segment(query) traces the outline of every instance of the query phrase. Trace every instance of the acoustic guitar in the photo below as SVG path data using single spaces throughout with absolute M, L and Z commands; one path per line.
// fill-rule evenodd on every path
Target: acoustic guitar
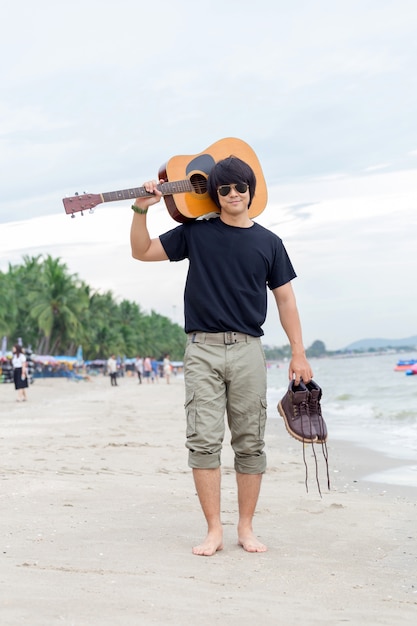
M 261 166 L 255 153 L 248 144 L 238 138 L 225 138 L 216 142 L 200 153 L 193 155 L 182 155 L 171 157 L 159 170 L 157 179 L 165 181 L 157 186 L 162 193 L 166 206 L 172 218 L 178 222 L 183 223 L 213 212 L 219 213 L 219 209 L 211 199 L 207 191 L 207 182 L 210 171 L 216 162 L 230 156 L 237 156 L 253 168 L 257 181 L 255 194 L 248 212 L 250 217 L 255 217 L 263 211 L 267 202 L 267 189 Z M 151 196 L 143 186 L 135 188 L 96 194 L 85 193 L 71 197 L 64 198 L 63 202 L 66 213 L 74 217 L 76 212 L 84 212 L 92 209 L 101 203 L 128 200 L 133 201 L 137 198 Z

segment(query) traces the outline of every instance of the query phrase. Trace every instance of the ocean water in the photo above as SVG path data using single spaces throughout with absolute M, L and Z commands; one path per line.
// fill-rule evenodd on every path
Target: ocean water
M 314 373 L 314 379 L 324 391 L 321 403 L 323 416 L 328 427 L 329 438 L 348 441 L 368 449 L 373 450 L 400 461 L 398 468 L 366 477 L 367 480 L 417 487 L 417 375 L 408 376 L 403 372 L 394 370 L 398 360 L 417 358 L 417 354 L 386 354 L 355 357 L 314 359 L 310 360 Z M 281 419 L 275 407 L 288 388 L 288 363 L 270 363 L 268 369 L 268 417 Z

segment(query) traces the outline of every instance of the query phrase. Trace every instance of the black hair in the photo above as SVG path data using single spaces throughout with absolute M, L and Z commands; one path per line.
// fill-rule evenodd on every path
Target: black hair
M 216 163 L 210 171 L 208 179 L 208 192 L 211 198 L 218 208 L 220 208 L 220 204 L 217 191 L 217 188 L 221 185 L 243 182 L 248 184 L 250 196 L 249 207 L 255 194 L 256 182 L 256 178 L 252 169 L 248 164 L 237 157 L 231 156 Z

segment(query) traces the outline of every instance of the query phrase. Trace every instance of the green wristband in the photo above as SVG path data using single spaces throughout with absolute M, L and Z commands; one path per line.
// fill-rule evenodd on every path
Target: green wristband
M 131 207 L 134 212 L 138 214 L 146 214 L 148 212 L 148 208 L 144 209 L 142 209 L 136 206 L 137 205 L 132 205 Z

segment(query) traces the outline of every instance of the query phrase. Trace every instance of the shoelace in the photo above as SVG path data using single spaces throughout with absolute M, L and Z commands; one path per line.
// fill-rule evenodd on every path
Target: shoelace
M 320 402 L 316 399 L 311 397 L 310 395 L 308 403 L 306 402 L 300 403 L 306 405 L 307 415 L 313 413 L 317 415 L 319 419 L 319 425 L 322 433 L 324 433 L 324 420 L 322 415 Z M 328 460 L 328 453 L 326 441 L 320 441 L 319 444 L 322 448 L 323 457 L 325 461 L 328 491 L 330 489 L 330 480 Z M 321 498 L 322 496 L 321 488 L 320 486 L 318 462 L 313 441 L 311 444 L 315 463 L 315 471 L 317 487 Z M 308 494 L 308 467 L 305 456 L 305 443 L 303 443 L 303 459 L 306 471 L 305 482 L 306 490 Z
M 312 425 L 309 419 L 309 405 L 307 399 L 297 404 L 293 404 L 293 420 L 301 418 L 301 427 L 303 428 L 303 422 L 302 417 L 307 418 L 308 422 L 310 425 L 310 431 L 305 433 L 302 429 L 302 435 L 308 438 L 312 438 Z
M 325 461 L 327 481 L 327 485 L 329 492 L 331 487 L 330 484 L 330 480 L 328 460 L 328 452 L 326 442 L 319 442 L 319 446 L 321 444 L 323 457 Z M 322 494 L 320 485 L 319 474 L 318 461 L 313 441 L 311 444 L 314 458 L 315 462 L 315 470 L 316 480 L 318 491 L 322 498 Z M 305 483 L 307 494 L 308 492 L 308 468 L 305 456 L 305 443 L 303 443 L 303 459 L 305 467 L 306 473 L 305 479 Z
M 318 417 L 318 422 L 322 433 L 324 433 L 324 420 L 322 416 L 320 401 L 316 398 L 311 395 L 313 394 L 310 394 L 308 402 L 308 407 L 310 415 L 311 414 L 316 414 Z
M 309 416 L 309 406 L 307 400 L 303 400 L 303 401 L 297 404 L 293 404 L 294 414 L 294 419 L 299 417 L 302 416 Z

